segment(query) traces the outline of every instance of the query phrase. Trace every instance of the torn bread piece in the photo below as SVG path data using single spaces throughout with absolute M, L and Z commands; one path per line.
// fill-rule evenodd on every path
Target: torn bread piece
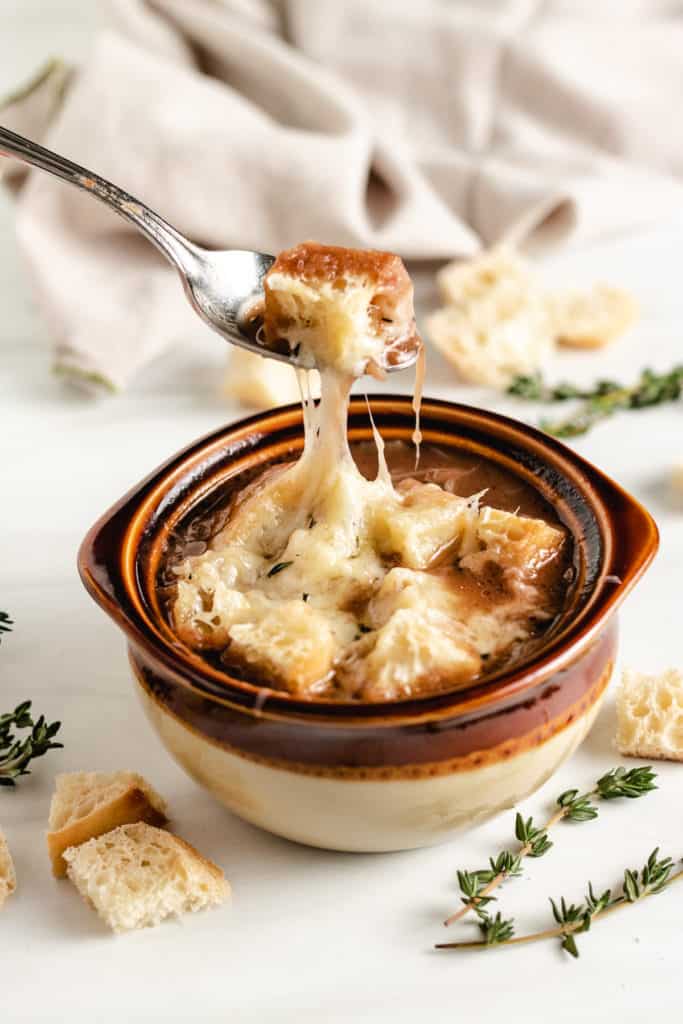
M 57 775 L 55 792 L 51 801 L 47 839 L 48 849 L 55 877 L 65 877 L 66 865 L 63 854 L 68 847 L 74 847 L 124 824 L 139 822 L 162 826 L 167 820 L 165 802 L 143 777 L 131 771 L 121 771 L 113 773 L 93 772 L 64 773 Z
M 230 637 L 229 658 L 252 672 L 294 694 L 305 694 L 311 692 L 316 682 L 324 679 L 330 671 L 338 648 L 326 617 L 302 600 L 291 600 L 275 605 L 256 623 L 252 622 L 233 626 L 229 632 Z
M 683 761 L 683 673 L 675 669 L 670 669 L 659 675 L 648 675 L 630 670 L 624 671 L 617 695 L 617 748 L 622 755 L 653 759 Z
M 538 283 L 529 265 L 516 250 L 509 246 L 500 245 L 485 251 L 470 259 L 454 261 L 441 269 L 437 275 L 437 283 L 444 302 L 448 306 L 467 311 L 482 302 L 490 311 L 490 315 L 502 319 L 518 314 L 532 298 L 537 298 L 539 293 Z
M 386 364 L 400 363 L 403 352 L 412 350 L 419 341 L 414 320 L 412 283 L 400 257 L 385 252 L 351 249 L 306 242 L 279 255 L 264 278 L 265 307 L 263 329 L 267 345 L 275 349 L 285 343 L 290 351 L 296 352 L 302 366 L 323 370 L 331 368 L 350 377 L 359 377 L 369 366 L 379 373 Z
M 9 848 L 4 835 L 0 830 L 0 909 L 7 898 L 16 890 L 16 876 L 13 862 Z
M 266 358 L 237 346 L 232 345 L 224 380 L 224 392 L 226 396 L 235 399 L 246 407 L 265 410 L 278 406 L 299 402 L 301 394 L 294 368 L 280 361 L 270 358 Z M 313 371 L 311 385 L 313 398 L 319 397 L 319 384 L 317 372 Z
M 465 638 L 460 624 L 437 610 L 399 608 L 381 628 L 362 637 L 355 650 L 350 651 L 337 670 L 341 684 L 348 695 L 368 701 L 384 701 L 416 696 L 423 692 L 436 692 L 441 689 L 453 687 L 476 676 L 480 670 L 481 660 L 472 645 Z
M 630 327 L 638 318 L 638 306 L 633 296 L 621 289 L 599 283 L 586 292 L 575 291 L 551 294 L 547 300 L 554 333 L 559 344 L 571 347 L 591 349 L 604 347 Z
M 637 317 L 637 304 L 628 292 L 600 283 L 587 291 L 547 292 L 541 285 L 528 264 L 512 247 L 501 244 L 469 260 L 452 262 L 439 272 L 436 279 L 446 306 L 427 319 L 426 333 L 435 346 L 451 361 L 465 382 L 500 389 L 506 388 L 514 377 L 539 371 L 556 343 L 583 348 L 601 348 L 628 328 Z
M 411 569 L 428 569 L 447 559 L 459 559 L 462 567 L 476 573 L 492 562 L 500 566 L 507 576 L 527 580 L 533 579 L 542 567 L 558 555 L 565 541 L 565 534 L 542 520 L 480 505 L 478 494 L 466 499 L 450 493 L 435 484 L 422 484 L 412 480 L 404 480 L 396 490 L 403 500 L 401 504 L 392 505 L 386 504 L 376 509 L 374 527 L 376 544 L 384 555 L 398 558 L 401 565 Z
M 504 390 L 516 376 L 533 374 L 542 368 L 553 348 L 554 342 L 549 315 L 541 302 L 534 300 L 527 304 L 521 303 L 514 313 L 501 316 L 495 304 L 481 301 L 468 308 L 444 307 L 427 317 L 425 325 L 427 336 L 435 346 L 453 365 L 465 383 Z
M 540 571 L 548 562 L 557 557 L 565 542 L 565 534 L 541 519 L 524 516 L 487 506 L 480 509 L 476 524 L 476 536 L 479 550 L 464 552 L 461 561 L 463 567 L 473 572 L 480 572 L 485 565 L 492 562 L 501 567 L 509 582 L 524 584 L 534 580 Z
M 157 925 L 164 919 L 223 903 L 229 895 L 230 886 L 219 867 L 203 857 L 191 846 L 173 834 L 143 823 L 121 826 L 80 846 L 67 849 L 64 854 L 69 878 L 81 894 L 113 931 L 120 932 Z
M 486 662 L 528 635 L 528 620 L 534 606 L 512 593 L 502 597 L 493 609 L 482 594 L 453 589 L 441 576 L 399 567 L 391 569 L 367 607 L 363 635 L 346 653 L 338 668 L 338 675 L 348 694 L 366 700 L 389 700 L 460 687 L 480 675 Z
M 411 569 L 425 569 L 432 565 L 442 552 L 456 555 L 465 550 L 478 550 L 472 541 L 476 535 L 477 503 L 453 494 L 432 483 L 424 484 L 408 479 L 400 483 L 396 490 L 402 501 L 379 503 L 374 510 L 373 532 L 375 544 L 382 555 L 396 558 L 401 566 Z
M 553 346 L 551 319 L 544 304 L 541 291 L 528 263 L 511 247 L 502 245 L 483 252 L 472 259 L 448 264 L 437 274 L 437 282 L 446 306 L 427 318 L 426 331 L 431 341 L 454 366 L 466 383 L 504 389 L 516 375 L 533 373 L 540 369 Z

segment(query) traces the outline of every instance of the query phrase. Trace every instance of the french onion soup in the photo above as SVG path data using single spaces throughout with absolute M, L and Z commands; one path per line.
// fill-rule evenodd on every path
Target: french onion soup
M 462 687 L 528 654 L 561 610 L 571 574 L 571 554 L 567 533 L 537 492 L 494 464 L 423 443 L 417 467 L 415 447 L 395 441 L 385 446 L 376 430 L 374 442 L 348 446 L 347 401 L 353 381 L 368 372 L 379 375 L 419 341 L 415 328 L 411 282 L 399 257 L 306 243 L 280 255 L 265 278 L 264 335 L 269 346 L 289 346 L 303 365 L 321 371 L 321 400 L 311 401 L 306 371 L 300 371 L 305 440 L 299 461 L 271 465 L 255 479 L 234 486 L 184 525 L 171 541 L 161 577 L 173 626 L 181 641 L 248 681 L 305 698 L 384 701 Z

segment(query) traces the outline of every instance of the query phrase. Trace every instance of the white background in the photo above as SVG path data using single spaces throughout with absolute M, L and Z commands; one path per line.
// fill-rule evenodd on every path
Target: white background
M 426 1021 L 483 1020 L 532 1021 L 680 1019 L 682 886 L 604 922 L 580 939 L 581 959 L 575 963 L 551 944 L 469 955 L 432 952 L 445 933 L 439 921 L 457 904 L 456 868 L 478 866 L 511 839 L 512 812 L 438 849 L 382 856 L 338 855 L 307 849 L 267 835 L 235 819 L 201 792 L 167 757 L 144 721 L 129 682 L 122 637 L 85 594 L 74 567 L 77 547 L 88 526 L 122 493 L 178 447 L 240 414 L 220 395 L 226 353 L 209 332 L 201 350 L 175 352 L 146 371 L 122 397 L 94 401 L 70 392 L 50 374 L 49 330 L 38 315 L 14 245 L 10 204 L 0 196 L 0 603 L 11 612 L 17 624 L 0 648 L 0 712 L 32 697 L 36 710 L 62 719 L 65 750 L 48 755 L 15 791 L 0 790 L 0 819 L 15 856 L 19 887 L 0 915 L 0 1017 L 3 1021 L 46 1020 Z M 43 835 L 55 771 L 122 767 L 144 772 L 169 800 L 176 830 L 223 866 L 235 892 L 229 907 L 119 938 L 108 934 L 68 883 L 51 879 Z M 683 501 L 667 483 L 672 465 L 683 462 L 683 410 L 680 406 L 622 416 L 598 428 L 576 447 L 650 506 L 663 532 L 660 556 L 623 611 L 622 661 L 645 671 L 682 662 Z M 601 888 L 618 882 L 623 867 L 639 865 L 657 843 L 671 856 L 683 855 L 683 766 L 660 765 L 660 790 L 641 801 L 608 805 L 597 822 L 557 828 L 555 849 L 503 892 L 501 908 L 518 916 L 519 931 L 545 926 L 548 894 L 580 899 L 588 877 Z M 683 287 L 680 274 L 683 224 L 674 221 L 638 236 L 613 239 L 584 251 L 565 250 L 543 267 L 550 280 L 578 282 L 606 278 L 633 290 L 643 306 L 640 325 L 605 354 L 560 357 L 556 373 L 586 380 L 610 372 L 630 378 L 646 363 L 663 368 L 683 359 Z M 15 84 L 49 54 L 80 54 L 99 16 L 99 4 L 73 0 L 2 0 L 0 7 L 0 93 Z M 586 785 L 618 761 L 612 747 L 613 706 L 610 700 L 581 751 L 522 809 L 542 817 L 561 789 Z M 432 354 L 426 394 L 489 402 L 490 396 L 449 386 L 449 368 Z M 496 407 L 534 418 L 538 410 L 499 400 Z

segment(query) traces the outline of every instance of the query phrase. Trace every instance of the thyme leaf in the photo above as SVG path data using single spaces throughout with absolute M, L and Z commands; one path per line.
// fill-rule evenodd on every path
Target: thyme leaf
M 279 573 L 293 564 L 293 560 L 276 563 L 267 573 L 267 578 L 273 577 Z
M 496 915 L 493 919 L 488 915 L 482 915 L 481 919 L 478 923 L 483 935 L 483 941 L 485 945 L 489 946 L 501 944 L 511 939 L 514 934 L 514 924 L 512 919 L 503 919 L 498 911 Z
M 4 633 L 12 632 L 11 631 L 14 624 L 8 612 L 0 611 L 0 642 Z

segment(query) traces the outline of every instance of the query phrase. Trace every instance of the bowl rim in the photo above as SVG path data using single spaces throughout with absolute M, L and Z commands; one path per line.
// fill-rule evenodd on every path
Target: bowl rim
M 162 666 L 165 674 L 203 698 L 258 717 L 307 720 L 339 725 L 423 722 L 428 719 L 460 717 L 498 705 L 533 689 L 574 662 L 592 643 L 651 562 L 658 548 L 658 529 L 650 513 L 622 487 L 572 449 L 534 427 L 500 413 L 450 401 L 424 397 L 423 420 L 434 414 L 472 422 L 492 436 L 506 436 L 542 452 L 549 467 L 561 467 L 572 479 L 581 481 L 583 493 L 600 526 L 606 556 L 587 605 L 579 614 L 577 623 L 510 670 L 460 689 L 389 701 L 357 703 L 301 698 L 220 673 L 178 640 L 171 643 L 140 614 L 141 598 L 133 592 L 139 582 L 135 565 L 149 510 L 160 507 L 175 485 L 187 477 L 188 470 L 212 452 L 223 452 L 231 439 L 240 451 L 247 439 L 265 440 L 287 425 L 302 428 L 301 405 L 293 404 L 258 413 L 214 430 L 187 445 L 151 472 L 98 519 L 85 536 L 78 553 L 78 573 L 91 596 L 127 635 L 130 645 L 141 648 Z M 632 547 L 626 573 L 617 580 L 610 572 L 619 546 L 614 524 L 626 510 L 635 524 L 630 530 Z M 413 419 L 412 398 L 405 395 L 377 394 L 369 396 L 370 410 L 377 421 L 385 412 Z M 95 553 L 112 536 L 115 544 L 105 563 L 99 563 Z M 349 415 L 367 410 L 365 397 L 351 398 Z M 127 608 L 116 595 L 115 583 L 127 597 Z M 122 559 L 134 571 L 122 574 Z

